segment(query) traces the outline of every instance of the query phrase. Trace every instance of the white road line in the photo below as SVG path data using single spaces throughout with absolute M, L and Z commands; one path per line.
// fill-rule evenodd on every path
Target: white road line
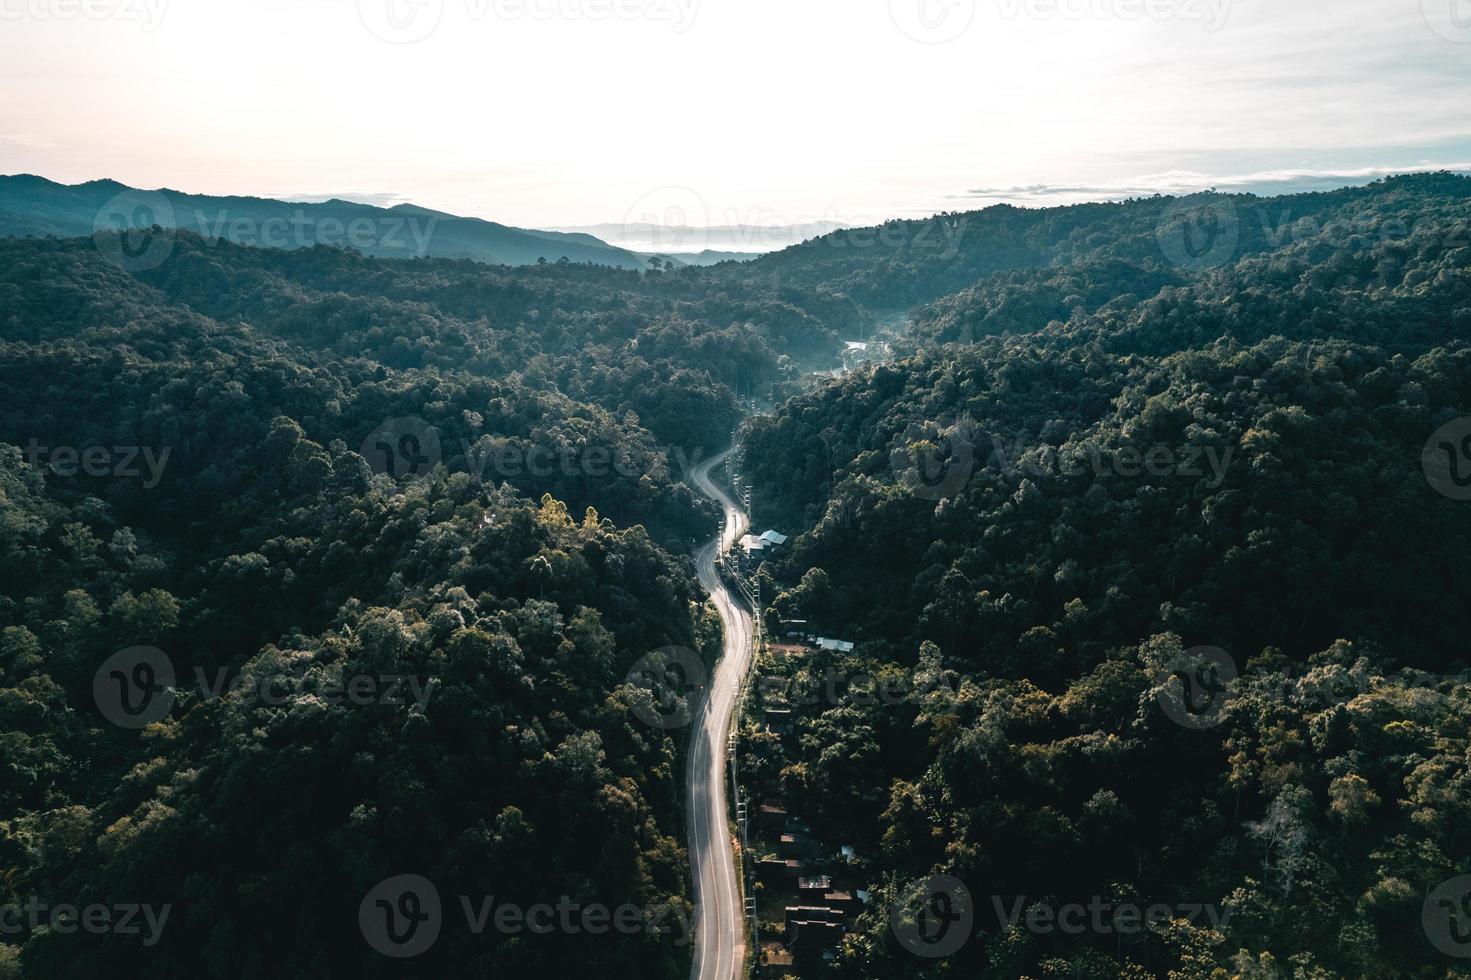
M 747 528 L 746 514 L 710 480 L 709 472 L 729 455 L 729 451 L 710 460 L 691 473 L 697 489 L 722 507 L 726 517 L 723 535 L 696 554 L 696 565 L 702 585 L 709 591 L 723 622 L 725 633 L 724 649 L 691 740 L 688 771 L 690 836 L 689 849 L 695 889 L 697 941 L 691 980 L 737 980 L 745 953 L 743 919 L 724 791 L 727 742 L 737 690 L 750 662 L 750 614 L 733 599 L 717 571 L 715 561 L 718 553 L 733 544 Z

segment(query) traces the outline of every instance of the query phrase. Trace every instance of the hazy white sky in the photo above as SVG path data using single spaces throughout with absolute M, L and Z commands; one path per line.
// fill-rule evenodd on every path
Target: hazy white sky
M 563 226 L 633 220 L 679 208 L 693 224 L 757 224 L 869 220 L 1005 201 L 1048 203 L 1208 186 L 1286 189 L 1433 165 L 1471 167 L 1471 0 L 0 0 L 0 173 L 32 172 L 68 183 L 108 176 L 139 187 L 286 197 L 333 195 L 415 203 L 520 225 Z

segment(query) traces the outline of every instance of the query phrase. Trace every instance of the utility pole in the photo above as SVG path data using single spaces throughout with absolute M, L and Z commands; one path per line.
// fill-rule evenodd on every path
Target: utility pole
M 743 829 L 742 816 L 744 805 L 741 801 L 738 780 L 737 746 L 738 742 L 737 732 L 733 731 L 728 735 L 728 753 L 730 761 L 732 790 L 732 798 L 735 802 L 738 820 Z

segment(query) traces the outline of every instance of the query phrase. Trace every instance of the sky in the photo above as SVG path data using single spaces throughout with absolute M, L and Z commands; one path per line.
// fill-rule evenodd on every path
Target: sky
M 336 196 L 390 204 L 402 201 L 527 227 L 635 227 L 647 222 L 748 227 L 872 222 L 1006 202 L 1038 206 L 1215 188 L 1270 193 L 1338 186 L 1405 170 L 1471 167 L 1471 0 L 0 0 L 0 173 L 34 173 L 67 183 L 107 177 L 138 187 L 304 199 Z

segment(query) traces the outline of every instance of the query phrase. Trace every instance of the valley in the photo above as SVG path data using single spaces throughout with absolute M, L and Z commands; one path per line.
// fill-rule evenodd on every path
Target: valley
M 324 243 L 284 250 L 150 227 L 0 241 L 0 700 L 12 777 L 0 783 L 7 901 L 176 907 L 149 944 L 31 927 L 0 945 L 27 977 L 180 976 L 393 975 L 401 957 L 424 974 L 772 977 L 1083 976 L 1216 980 L 1291 961 L 1297 977 L 1437 975 L 1452 935 L 1425 931 L 1470 854 L 1460 782 L 1470 726 L 1457 602 L 1468 588 L 1461 449 L 1471 406 L 1471 180 L 1419 173 L 1328 193 L 1268 199 L 1214 194 L 1031 211 L 1001 207 L 828 235 L 748 262 L 667 268 L 386 258 Z M 623 931 L 561 927 L 551 935 L 441 912 L 492 894 L 498 909 L 624 910 Z M 1180 264 L 1174 236 L 1231 207 L 1242 229 L 1228 255 Z M 1266 212 L 1365 233 L 1256 235 Z M 663 691 L 641 666 L 673 658 L 706 687 Z M 750 505 L 733 501 L 719 468 L 735 457 Z M 758 596 L 758 623 L 716 559 Z M 440 927 L 415 945 L 407 921 Z

